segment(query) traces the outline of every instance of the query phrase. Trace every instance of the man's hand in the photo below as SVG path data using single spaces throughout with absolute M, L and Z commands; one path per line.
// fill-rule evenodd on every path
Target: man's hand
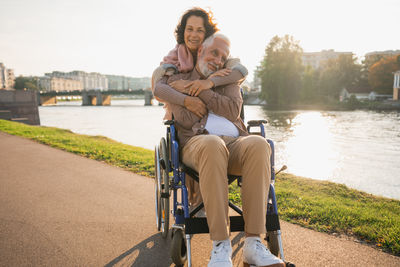
M 210 80 L 206 79 L 208 80 L 196 80 L 191 82 L 186 85 L 185 86 L 186 89 L 188 89 L 188 94 L 192 96 L 197 96 L 204 90 L 211 89 L 214 85 L 214 83 Z
M 187 94 L 189 93 L 189 91 L 186 86 L 192 81 L 188 80 L 175 80 L 177 81 L 170 82 L 169 85 L 176 90 L 182 93 Z
M 228 75 L 233 71 L 229 68 L 225 68 L 220 70 L 219 70 L 210 75 L 209 77 L 211 77 L 226 76 Z
M 185 108 L 193 113 L 197 116 L 201 118 L 205 116 L 208 112 L 206 106 L 200 98 L 196 97 L 187 96 L 184 100 L 184 104 Z

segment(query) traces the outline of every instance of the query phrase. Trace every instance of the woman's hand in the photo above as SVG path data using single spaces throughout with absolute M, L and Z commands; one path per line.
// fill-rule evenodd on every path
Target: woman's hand
M 187 89 L 187 85 L 192 82 L 189 80 L 184 80 L 180 79 L 182 80 L 177 80 L 170 83 L 169 84 L 171 87 L 178 91 L 182 93 L 187 94 L 189 93 L 189 90 Z
M 220 77 L 229 75 L 232 71 L 230 68 L 226 68 L 219 70 L 210 75 L 209 77 L 216 77 L 220 76 Z
M 191 82 L 184 86 L 188 90 L 188 94 L 192 96 L 197 96 L 204 90 L 211 89 L 214 85 L 214 84 L 211 80 L 205 79 L 207 80 L 196 80 Z

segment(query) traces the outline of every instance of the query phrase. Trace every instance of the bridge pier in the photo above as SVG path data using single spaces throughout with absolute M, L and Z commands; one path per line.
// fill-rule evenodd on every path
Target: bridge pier
M 152 105 L 152 102 L 153 98 L 154 98 L 151 90 L 146 90 L 144 91 L 145 99 L 145 106 Z
M 109 95 L 104 95 L 100 92 L 102 91 L 82 91 L 82 104 L 83 106 L 94 105 L 98 106 L 109 105 L 111 104 L 111 96 Z
M 53 105 L 57 104 L 57 97 L 55 96 L 40 96 L 39 101 L 39 105 Z

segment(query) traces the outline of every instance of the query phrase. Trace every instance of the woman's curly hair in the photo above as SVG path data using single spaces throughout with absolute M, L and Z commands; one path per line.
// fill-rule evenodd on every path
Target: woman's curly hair
M 205 39 L 213 34 L 218 31 L 218 28 L 216 27 L 216 23 L 213 22 L 213 15 L 211 11 L 209 12 L 197 7 L 196 7 L 186 11 L 182 16 L 180 21 L 175 30 L 175 34 L 176 38 L 178 44 L 183 44 L 184 42 L 184 34 L 188 18 L 191 16 L 195 16 L 203 18 L 205 30 Z

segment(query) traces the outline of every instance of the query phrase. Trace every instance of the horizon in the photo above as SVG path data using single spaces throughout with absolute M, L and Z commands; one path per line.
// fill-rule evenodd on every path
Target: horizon
M 126 0 L 104 1 L 87 0 L 83 1 L 73 0 L 68 2 L 45 0 L 40 0 L 33 2 L 26 0 L 3 0 L 0 4 L 0 60 L 8 68 L 13 69 L 16 76 L 42 76 L 46 73 L 55 71 L 68 72 L 76 70 L 100 73 L 106 75 L 117 75 L 140 78 L 149 77 L 162 59 L 177 44 L 173 32 L 182 14 L 191 7 L 196 6 L 212 11 L 219 30 L 231 39 L 231 55 L 239 58 L 249 71 L 248 81 L 252 82 L 255 69 L 263 59 L 266 47 L 274 35 L 281 37 L 287 34 L 293 36 L 306 53 L 332 49 L 337 52 L 352 52 L 360 62 L 366 53 L 400 49 L 400 37 L 391 26 L 396 25 L 397 12 L 400 8 L 400 3 L 393 0 L 352 1 L 348 3 L 343 0 L 320 3 L 316 0 L 305 0 L 300 3 L 290 0 L 278 2 L 249 1 L 245 4 L 223 0 L 216 3 L 209 0 L 200 2 L 196 1 L 173 0 L 168 2 L 150 1 L 135 3 Z

